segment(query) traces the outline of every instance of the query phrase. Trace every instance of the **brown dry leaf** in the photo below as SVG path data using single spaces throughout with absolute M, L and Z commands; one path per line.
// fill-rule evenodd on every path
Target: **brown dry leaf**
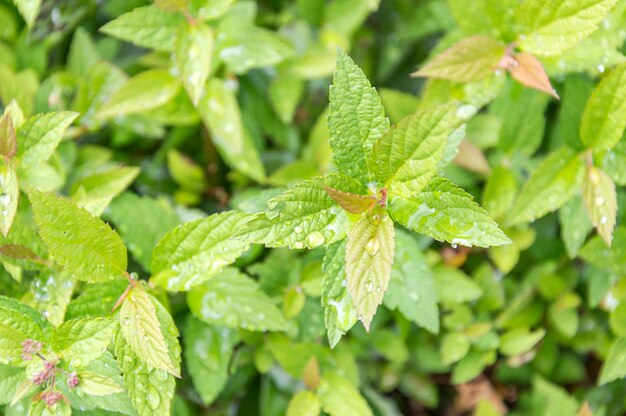
M 412 76 L 445 79 L 458 82 L 467 82 L 478 81 L 488 77 L 493 74 L 506 51 L 505 45 L 487 36 L 481 35 L 477 35 L 462 40 L 443 52 L 431 59 L 424 67 L 412 74 Z
M 353 214 L 359 214 L 364 212 L 374 205 L 376 201 L 375 197 L 361 195 L 345 192 L 331 188 L 325 187 L 327 194 L 345 210 Z
M 10 158 L 14 157 L 17 151 L 16 134 L 12 121 L 11 117 L 6 113 L 4 116 L 0 118 L 0 155 Z
M 483 376 L 480 376 L 475 379 L 467 383 L 464 383 L 456 386 L 457 391 L 457 395 L 454 402 L 454 408 L 458 413 L 454 414 L 459 414 L 473 410 L 481 400 L 489 401 L 498 411 L 502 415 L 506 414 L 508 410 L 501 397 L 487 378 Z
M 580 410 L 578 411 L 577 416 L 593 416 L 593 412 L 587 401 L 585 401 L 582 406 Z
M 527 53 L 519 53 L 515 55 L 515 60 L 517 64 L 509 67 L 508 70 L 512 77 L 523 85 L 549 94 L 558 99 L 560 99 L 550 82 L 548 76 L 539 60 L 532 55 Z

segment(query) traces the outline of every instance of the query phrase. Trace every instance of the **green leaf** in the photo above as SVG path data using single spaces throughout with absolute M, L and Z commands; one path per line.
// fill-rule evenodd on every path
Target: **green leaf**
M 517 45 L 524 51 L 538 55 L 557 55 L 593 32 L 615 4 L 617 0 L 527 0 L 517 9 L 517 22 L 520 26 L 519 33 L 521 34 L 516 41 Z
M 264 181 L 265 171 L 255 144 L 243 124 L 240 110 L 236 95 L 229 82 L 217 78 L 213 78 L 208 81 L 205 95 L 200 98 L 198 109 L 203 121 L 211 133 L 212 140 L 225 162 L 235 169 L 259 182 Z
M 78 115 L 78 113 L 72 112 L 53 112 L 55 113 L 39 114 L 28 119 L 17 131 L 17 140 L 18 146 L 17 153 L 17 157 L 22 168 L 36 168 L 37 165 L 48 160 L 63 137 L 64 133 Z
M 72 198 L 78 206 L 85 209 L 95 216 L 100 216 L 109 204 L 112 199 L 128 187 L 140 173 L 140 169 L 136 167 L 129 167 L 112 165 L 110 166 L 104 166 L 91 174 L 83 176 L 72 185 Z
M 440 354 L 441 354 L 442 363 L 446 365 L 452 364 L 460 360 L 468 354 L 471 345 L 469 338 L 464 333 L 449 333 L 442 337 Z
M 80 294 L 68 304 L 65 318 L 69 319 L 89 317 L 99 317 L 108 316 L 127 286 L 128 282 L 125 280 L 115 280 L 103 283 L 91 284 L 83 286 Z
M 626 359 L 626 338 L 617 338 L 614 342 L 609 351 L 605 361 L 604 362 L 600 374 L 598 383 L 602 385 L 618 379 L 626 378 L 626 368 L 623 364 Z
M 26 375 L 24 369 L 0 364 L 0 405 L 8 404 L 16 391 L 18 385 L 25 379 Z
M 108 209 L 108 215 L 112 220 L 134 258 L 147 270 L 151 270 L 151 262 L 153 250 L 161 238 L 169 231 L 180 224 L 180 219 L 171 206 L 164 200 L 156 200 L 146 196 L 141 197 L 132 192 L 127 192 L 113 200 Z
M 441 265 L 433 269 L 435 287 L 438 297 L 442 303 L 449 304 L 463 303 L 473 301 L 479 299 L 483 293 L 482 288 L 461 270 L 445 265 Z
M 233 268 L 226 268 L 221 273 L 202 284 L 192 289 L 187 296 L 188 305 L 193 314 L 206 323 L 214 325 L 225 326 L 231 328 L 241 328 L 251 331 L 282 331 L 286 329 L 287 322 L 281 312 L 274 304 L 272 300 L 261 291 L 257 283 L 246 275 Z
M 276 33 L 244 22 L 233 23 L 232 19 L 226 24 L 220 24 L 216 38 L 215 49 L 221 61 L 225 63 L 228 69 L 238 74 L 243 74 L 254 68 L 259 68 L 273 66 L 279 63 L 294 53 L 292 45 Z
M 127 258 L 126 249 L 120 237 L 105 223 L 98 218 L 92 216 L 85 210 L 78 207 L 66 199 L 32 189 L 29 189 L 28 195 L 32 205 L 39 232 L 49 251 L 52 258 L 80 280 L 93 282 L 107 280 L 119 277 L 125 273 L 127 264 Z
M 286 416 L 319 416 L 321 409 L 320 399 L 313 393 L 306 390 L 301 390 L 292 397 L 290 401 L 286 412 Z
M 507 356 L 517 356 L 528 352 L 545 336 L 545 330 L 541 328 L 531 331 L 527 328 L 515 328 L 503 334 L 500 340 L 500 352 Z
M 22 343 L 28 339 L 40 342 L 44 340 L 44 334 L 40 315 L 34 310 L 24 305 L 13 299 L 0 296 L 0 363 L 15 366 L 23 366 L 25 363 L 22 358 Z
M 175 378 L 164 370 L 152 368 L 144 362 L 134 353 L 132 348 L 126 343 L 121 335 L 118 335 L 115 348 L 117 361 L 123 375 L 124 379 L 131 401 L 139 416 L 171 416 L 171 404 L 175 388 Z
M 498 148 L 510 154 L 517 152 L 530 156 L 540 147 L 543 138 L 546 123 L 545 112 L 549 99 L 547 95 L 524 87 L 519 84 L 509 80 L 502 91 L 489 107 L 489 114 L 500 117 L 501 125 L 499 132 Z
M 23 295 L 20 301 L 38 310 L 45 317 L 47 321 L 56 326 L 60 325 L 64 320 L 66 309 L 74 290 L 76 279 L 70 274 L 66 272 L 44 271 L 30 281 L 28 292 Z
M 229 377 L 228 369 L 237 335 L 233 330 L 206 325 L 191 314 L 187 320 L 184 332 L 185 350 L 184 348 L 185 359 L 194 387 L 206 405 L 210 405 L 216 398 L 224 387 Z
M 533 221 L 561 207 L 579 188 L 582 180 L 584 167 L 582 158 L 572 149 L 564 147 L 555 151 L 546 157 L 532 174 L 521 191 L 508 218 L 508 223 L 512 225 Z
M 345 260 L 346 244 L 344 240 L 333 244 L 327 247 L 323 262 L 323 268 L 324 276 L 321 303 L 324 308 L 325 324 L 329 342 L 331 348 L 335 347 L 341 338 L 357 321 L 357 312 L 351 297 L 347 289 L 346 272 L 346 264 Z
M 166 69 L 153 69 L 142 72 L 131 78 L 118 89 L 113 92 L 99 110 L 96 116 L 98 119 L 103 120 L 113 117 L 132 114 L 156 108 L 167 103 L 175 97 L 179 91 L 180 87 L 180 81 L 172 76 Z
M 207 280 L 227 266 L 231 264 L 249 248 L 249 243 L 233 238 L 252 217 L 248 214 L 231 211 L 218 214 L 214 214 L 206 218 L 188 222 L 167 233 L 159 242 L 153 251 L 152 270 L 155 275 L 152 282 L 172 291 L 186 291 Z
M 618 143 L 626 128 L 626 63 L 610 71 L 609 75 L 604 78 L 593 91 L 588 101 L 582 116 L 580 128 L 580 136 L 583 143 L 587 146 L 596 149 L 610 149 Z
M 29 28 L 32 27 L 35 20 L 39 13 L 40 7 L 43 0 L 13 0 L 14 3 L 27 24 Z
M 386 211 L 378 210 L 372 215 L 365 212 L 349 231 L 346 247 L 346 271 L 347 287 L 361 321 L 367 331 L 378 307 L 382 302 L 391 276 L 391 268 L 393 261 L 395 244 L 394 225 Z
M 159 321 L 156 308 L 150 296 L 139 286 L 130 290 L 122 305 L 119 315 L 122 335 L 137 357 L 153 368 L 163 370 L 178 377 L 180 376 L 180 369 L 175 366 L 168 352 L 168 346 L 165 339 L 163 330 L 169 330 L 169 328 L 162 328 Z
M 592 223 L 608 246 L 610 246 L 613 238 L 613 231 L 616 223 L 617 205 L 617 198 L 615 185 L 609 176 L 602 171 L 592 166 L 587 166 L 586 173 L 583 182 L 583 198 L 588 213 Z
M 268 92 L 271 104 L 280 119 L 283 123 L 288 124 L 292 121 L 296 108 L 304 90 L 305 84 L 301 78 L 286 71 L 277 74 L 270 85 Z
M 513 206 L 518 189 L 516 180 L 510 169 L 504 166 L 496 166 L 492 171 L 483 189 L 482 201 L 482 205 L 487 212 L 494 218 L 499 219 L 505 217 Z
M 19 190 L 17 174 L 12 166 L 1 160 L 0 165 L 0 230 L 5 237 L 8 235 L 14 220 L 18 208 Z
M 201 23 L 194 25 L 186 24 L 180 26 L 176 34 L 172 59 L 182 83 L 194 105 L 197 105 L 202 94 L 211 69 L 211 59 L 213 48 L 213 32 L 209 27 Z
M 206 180 L 204 170 L 194 161 L 190 158 L 174 149 L 172 149 L 167 152 L 167 164 L 170 174 L 176 183 L 184 189 L 194 193 L 200 193 L 206 188 Z
M 123 392 L 125 389 L 113 380 L 100 374 L 86 371 L 82 371 L 78 373 L 79 385 L 82 391 L 90 395 L 97 396 L 104 396 L 116 393 Z
M 336 68 L 333 78 L 333 84 L 330 89 L 330 110 L 328 121 L 330 140 L 334 156 L 334 162 L 339 172 L 360 181 L 367 181 L 369 177 L 368 165 L 369 159 L 373 146 L 389 128 L 389 121 L 384 114 L 384 109 L 378 95 L 361 70 L 345 52 L 338 51 Z
M 418 325 L 435 334 L 439 333 L 439 311 L 437 305 L 438 296 L 433 283 L 433 275 L 424 257 L 421 253 L 421 248 L 415 239 L 407 233 L 401 230 L 396 230 L 396 246 L 390 282 L 383 301 L 385 306 L 390 310 L 398 309 L 405 317 Z
M 68 54 L 66 66 L 69 71 L 82 76 L 88 74 L 89 70 L 102 59 L 100 55 L 96 44 L 88 31 L 82 27 L 78 27 L 72 36 L 72 40 Z
M 272 199 L 268 202 L 269 211 L 259 215 L 245 227 L 240 236 L 247 241 L 264 244 L 268 247 L 286 247 L 300 249 L 306 247 L 313 248 L 323 245 L 328 245 L 343 238 L 345 234 L 349 221 L 345 211 L 340 208 L 326 191 L 325 186 L 349 192 L 355 190 L 349 179 L 337 176 L 322 179 L 318 178 L 308 181 L 300 182 L 279 196 Z
M 411 76 L 427 77 L 450 80 L 457 82 L 467 82 L 478 81 L 490 77 L 498 68 L 498 64 L 505 54 L 506 46 L 502 43 L 490 37 L 482 35 L 475 35 L 462 40 L 443 52 L 439 54 L 432 59 L 424 66 Z
M 347 415 L 360 416 L 372 416 L 373 414 L 366 401 L 361 395 L 358 390 L 351 382 L 344 378 L 333 374 L 328 374 L 323 377 L 317 390 L 317 394 L 323 410 L 331 416 L 343 416 Z
M 69 362 L 76 367 L 81 367 L 88 364 L 93 360 L 101 356 L 111 342 L 116 328 L 114 319 L 108 318 L 84 318 L 70 320 L 60 325 L 54 332 L 52 336 L 51 345 L 53 349 L 60 357 Z
M 182 14 L 165 12 L 154 4 L 149 6 L 140 7 L 122 15 L 104 25 L 100 29 L 103 33 L 131 42 L 142 47 L 151 48 L 162 51 L 171 51 L 173 48 L 176 31 L 179 24 L 184 21 Z
M 190 7 L 197 13 L 199 17 L 205 20 L 212 20 L 216 19 L 220 17 L 229 10 L 235 0 L 200 0 L 198 1 L 192 1 Z M 194 8 L 198 8 L 197 10 Z
M 613 241 L 611 247 L 607 248 L 606 244 L 600 236 L 593 237 L 580 251 L 579 256 L 587 262 L 601 269 L 620 274 L 626 266 L 626 227 L 619 227 L 614 230 Z
M 556 414 L 569 414 L 573 415 L 577 413 L 580 406 L 576 399 L 570 396 L 568 392 L 565 388 L 550 383 L 539 376 L 535 376 L 533 380 L 533 388 L 534 406 L 531 413 L 540 416 L 550 416 Z
M 436 173 L 437 166 L 442 157 L 449 136 L 457 126 L 454 104 L 434 107 L 405 118 L 396 126 L 387 131 L 375 144 L 371 154 L 370 166 L 374 177 L 387 186 L 390 186 L 390 191 L 402 195 L 410 196 L 420 191 Z
M 454 244 L 483 247 L 502 245 L 510 243 L 510 239 L 502 232 L 498 226 L 479 205 L 474 202 L 471 196 L 460 188 L 445 179 L 437 177 L 432 179 L 425 189 L 413 197 L 407 198 L 391 195 L 389 199 L 389 211 L 394 220 L 408 228 L 419 233 L 427 235 L 439 241 L 447 241 Z

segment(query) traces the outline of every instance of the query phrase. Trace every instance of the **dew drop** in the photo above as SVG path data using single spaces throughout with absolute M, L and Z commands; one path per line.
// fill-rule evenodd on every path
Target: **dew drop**
M 457 248 L 458 247 L 457 243 L 452 243 L 451 246 L 453 248 Z
M 368 280 L 365 287 L 367 292 L 370 293 L 372 292 L 373 288 L 373 282 L 370 280 Z
M 294 229 L 295 233 L 302 233 L 302 231 L 303 231 L 301 226 L 296 226 Z
M 605 201 L 604 197 L 600 196 L 599 196 L 595 198 L 595 203 L 597 206 L 601 206 L 604 205 Z
M 600 219 L 600 223 L 602 224 L 606 224 L 608 222 L 608 218 L 606 216 L 602 216 Z
M 372 256 L 376 255 L 379 250 L 380 246 L 380 244 L 379 239 L 375 236 L 374 236 L 367 242 L 365 248 L 368 253 Z
M 11 201 L 12 200 L 10 195 L 5 193 L 1 194 L 0 195 L 0 205 L 5 206 L 9 205 Z
M 310 248 L 318 247 L 324 243 L 324 237 L 320 232 L 316 231 L 307 236 L 306 240 L 307 244 Z
M 302 242 L 298 241 L 294 243 L 293 244 L 294 248 L 298 249 L 302 249 L 304 246 Z
M 161 399 L 160 401 L 160 396 L 158 392 L 154 386 L 149 386 L 148 391 L 146 398 L 148 406 L 153 410 L 154 410 L 158 409 Z

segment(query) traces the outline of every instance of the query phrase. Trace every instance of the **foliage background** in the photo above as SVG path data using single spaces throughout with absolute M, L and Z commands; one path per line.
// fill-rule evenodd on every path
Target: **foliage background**
M 0 100 L 5 110 L 14 99 L 27 119 L 35 114 L 68 111 L 47 122 L 40 135 L 58 128 L 59 145 L 20 159 L 16 184 L 11 185 L 9 162 L 2 166 L 2 194 L 4 232 L 0 292 L 29 306 L 55 327 L 71 319 L 106 317 L 126 286 L 125 281 L 99 282 L 76 265 L 74 269 L 52 256 L 77 276 L 53 266 L 32 215 L 38 194 L 24 194 L 30 187 L 62 195 L 108 222 L 121 236 L 129 252 L 127 270 L 142 280 L 150 279 L 150 299 L 161 326 L 172 316 L 170 339 L 180 330 L 183 362 L 180 379 L 146 370 L 139 359 L 120 369 L 112 356 L 133 355 L 105 337 L 104 352 L 89 369 L 115 381 L 70 397 L 69 404 L 50 409 L 31 405 L 33 390 L 9 407 L 17 385 L 36 370 L 0 359 L 0 403 L 7 415 L 41 414 L 72 414 L 279 415 L 341 415 L 504 414 L 535 415 L 618 415 L 626 412 L 626 290 L 626 230 L 622 227 L 623 209 L 612 213 L 617 223 L 610 248 L 593 230 L 594 222 L 607 239 L 606 212 L 587 214 L 583 200 L 612 199 L 623 207 L 626 166 L 624 74 L 598 103 L 597 113 L 617 119 L 612 130 L 590 145 L 580 127 L 587 102 L 600 80 L 624 70 L 626 1 L 410 0 L 300 0 L 296 1 L 162 0 L 156 6 L 140 0 L 9 1 L 0 0 Z M 487 249 L 459 247 L 399 230 L 392 282 L 368 332 L 358 323 L 331 349 L 326 335 L 324 289 L 324 248 L 305 250 L 224 245 L 230 256 L 202 259 L 201 266 L 235 264 L 186 294 L 173 289 L 170 252 L 152 250 L 169 230 L 230 208 L 253 213 L 265 211 L 267 201 L 295 183 L 333 170 L 327 122 L 328 94 L 338 48 L 347 51 L 377 89 L 388 116 L 394 124 L 411 113 L 454 100 L 462 103 L 458 113 L 467 123 L 441 174 L 474 195 L 514 242 Z M 481 33 L 538 55 L 561 101 L 521 85 L 501 73 L 479 82 L 462 83 L 411 77 L 412 72 L 459 40 Z M 564 25 L 542 40 L 517 36 L 533 24 L 533 4 L 549 10 L 585 8 L 591 28 Z M 585 196 L 591 167 L 599 169 L 615 185 Z M 207 294 L 221 289 L 225 294 L 210 315 L 202 307 Z M 7 248 L 23 245 L 45 261 L 44 267 Z M 120 371 L 147 375 L 141 387 L 118 375 Z M 63 368 L 72 372 L 86 365 L 61 354 Z M 0 311 L 22 308 L 3 298 Z M 229 225 L 240 217 L 218 217 Z M 1 315 L 3 325 L 12 325 L 9 315 Z M 217 228 L 217 219 L 200 232 Z

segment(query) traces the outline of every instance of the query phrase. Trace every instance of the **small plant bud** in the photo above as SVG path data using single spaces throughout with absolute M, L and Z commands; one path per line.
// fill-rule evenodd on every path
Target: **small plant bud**
M 43 384 L 43 383 L 52 378 L 56 370 L 56 363 L 52 361 L 44 361 L 44 368 L 42 371 L 35 373 L 31 380 L 34 384 L 39 385 Z
M 41 396 L 41 398 L 45 403 L 48 407 L 50 407 L 54 405 L 63 399 L 63 395 L 60 391 L 52 390 L 50 391 L 44 392 Z
M 79 383 L 79 379 L 76 373 L 74 372 L 70 374 L 69 374 L 67 379 L 67 383 L 68 387 L 72 388 L 76 387 Z
M 32 359 L 34 355 L 40 352 L 42 348 L 42 344 L 41 343 L 31 339 L 26 339 L 22 344 L 22 352 L 21 356 L 24 361 L 28 361 Z

